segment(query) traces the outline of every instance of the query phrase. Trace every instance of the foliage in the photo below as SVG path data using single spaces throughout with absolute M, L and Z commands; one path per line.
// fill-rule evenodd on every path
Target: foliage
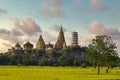
M 115 50 L 116 48 L 115 44 L 112 40 L 111 37 L 109 37 L 105 35 L 100 35 L 102 36 L 96 36 L 95 39 L 93 39 L 91 44 L 88 46 L 87 51 L 86 57 L 94 64 L 98 66 L 98 75 L 100 71 L 100 66 L 103 64 L 109 67 L 110 66 L 116 64 L 116 63 L 118 59 L 118 55 Z
M 87 62 L 83 56 L 85 52 L 85 48 L 81 48 L 80 46 L 75 46 L 77 47 L 72 47 L 64 48 L 58 51 L 59 50 L 53 49 L 49 51 L 41 50 L 21 50 L 23 51 L 19 50 L 13 50 L 15 51 L 11 53 L 15 55 L 0 54 L 0 65 L 20 65 L 18 64 L 23 65 L 33 65 L 48 66 L 78 66 L 82 64 L 83 62 Z
M 82 63 L 81 66 L 82 68 L 86 68 L 87 66 L 87 64 L 86 63 Z

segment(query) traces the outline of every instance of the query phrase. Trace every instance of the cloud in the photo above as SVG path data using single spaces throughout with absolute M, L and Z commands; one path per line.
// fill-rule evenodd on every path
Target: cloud
M 9 47 L 10 47 L 12 46 L 8 43 L 3 42 L 2 45 Z
M 90 0 L 90 9 L 94 11 L 102 11 L 106 9 L 107 8 L 103 5 L 102 0 Z
M 93 34 L 83 34 L 85 35 L 79 34 L 78 39 L 78 43 L 79 41 L 80 46 L 87 46 L 91 43 L 92 39 L 96 38 L 95 37 L 95 35 Z
M 55 43 L 57 39 L 57 36 L 46 31 L 42 33 L 43 38 L 46 44 L 48 44 L 49 40 L 52 44 L 56 44 Z
M 119 29 L 115 28 L 107 28 L 102 24 L 98 22 L 94 22 L 90 23 L 90 33 L 97 34 L 98 35 L 102 34 L 109 35 L 113 37 L 115 39 L 117 38 L 120 39 L 119 35 L 120 37 L 120 33 Z M 116 37 L 116 38 L 115 38 L 115 37 Z
M 3 41 L 0 43 L 2 46 L 0 46 L 0 48 L 3 46 L 9 48 L 7 47 L 14 47 L 14 46 L 18 41 L 22 46 L 26 41 L 30 40 L 28 41 L 35 42 L 36 43 L 34 39 L 38 40 L 36 38 L 36 37 L 40 37 L 36 35 L 41 33 L 39 32 L 42 32 L 40 28 L 40 26 L 39 26 L 30 18 L 25 18 L 25 20 L 20 20 L 19 18 L 15 18 L 13 22 L 14 22 L 14 27 L 10 30 L 4 29 L 0 29 L 0 41 Z M 4 50 L 1 51 L 6 52 Z
M 0 35 L 13 35 L 17 37 L 19 36 L 23 36 L 24 35 L 20 30 L 13 28 L 12 30 L 2 29 L 0 29 Z
M 43 10 L 43 14 L 48 17 L 53 17 L 51 18 L 55 17 L 58 17 L 67 18 L 67 17 L 66 13 L 62 10 L 61 6 L 63 2 L 63 0 L 46 0 L 48 1 L 44 1 L 42 5 Z
M 61 28 L 62 25 L 55 24 L 50 28 L 53 30 L 59 32 Z M 62 27 L 64 32 L 68 31 L 66 29 Z
M 23 36 L 24 34 L 19 30 L 15 28 L 13 28 L 11 32 L 12 35 L 17 36 Z
M 77 8 L 79 8 L 81 3 L 82 3 L 83 0 L 75 0 L 74 2 L 74 6 Z
M 8 45 L 12 44 L 10 45 L 15 44 L 17 43 L 15 42 L 22 42 L 22 39 L 19 37 L 24 36 L 24 34 L 18 30 L 13 28 L 12 30 L 2 29 L 0 29 L 0 40 L 4 40 L 0 43 L 3 43 L 1 44 L 7 47 L 10 47 Z M 7 41 L 9 43 L 4 43 Z
M 15 28 L 20 30 L 27 34 L 27 35 L 31 35 L 29 36 L 36 34 L 38 32 L 42 32 L 42 30 L 41 30 L 39 25 L 38 25 L 30 18 L 25 18 L 25 20 L 20 21 L 20 19 L 19 18 L 15 18 L 14 20 L 14 24 Z
M 0 16 L 3 14 L 8 14 L 8 11 L 0 8 Z
M 12 33 L 8 30 L 4 29 L 0 29 L 0 34 L 9 34 Z
M 107 35 L 111 37 L 112 37 L 113 41 L 116 43 L 117 49 L 117 50 L 120 56 L 120 44 L 119 46 L 120 38 L 120 33 L 119 29 L 115 28 L 107 28 L 101 23 L 97 22 L 93 22 L 91 23 L 90 24 L 90 30 L 89 30 L 91 34 L 98 35 Z
M 16 42 L 19 41 L 17 37 L 10 34 L 9 35 L 7 34 L 0 34 L 0 39 L 2 39 L 6 41 L 10 41 L 8 42 L 11 43 L 11 44 Z
M 80 10 L 85 11 L 89 9 L 89 11 L 95 11 L 96 12 L 97 11 L 98 12 L 106 10 L 107 8 L 104 4 L 102 0 L 88 0 L 88 4 L 83 7 L 81 5 L 84 3 L 85 4 L 84 0 L 74 0 L 74 7 L 78 10 Z

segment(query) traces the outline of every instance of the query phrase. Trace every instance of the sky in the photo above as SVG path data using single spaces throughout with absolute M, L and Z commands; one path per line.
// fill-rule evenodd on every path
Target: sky
M 101 35 L 104 34 L 112 37 L 113 41 L 116 43 L 117 47 L 117 52 L 120 53 L 120 15 L 119 17 L 120 11 L 120 0 L 0 0 L 0 52 L 6 52 L 8 48 L 14 47 L 14 45 L 18 42 L 22 45 L 28 41 L 29 41 L 33 44 L 35 49 L 36 45 L 36 44 L 40 34 L 42 35 L 44 40 L 46 44 L 50 42 L 49 41 L 53 44 L 56 42 L 58 34 L 59 31 L 61 26 L 63 27 L 64 31 L 65 38 L 67 45 L 71 45 L 71 33 L 74 31 L 78 32 L 79 36 L 78 35 L 79 41 L 79 45 L 82 46 L 86 46 L 90 44 L 92 39 L 97 35 Z

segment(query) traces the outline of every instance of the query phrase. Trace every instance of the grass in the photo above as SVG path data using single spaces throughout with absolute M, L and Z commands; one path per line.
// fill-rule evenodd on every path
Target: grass
M 111 69 L 110 70 L 108 74 L 105 71 L 106 68 L 101 68 L 101 71 L 100 75 L 97 75 L 97 69 L 91 68 L 93 67 L 88 68 L 74 67 L 47 67 L 31 66 L 0 66 L 0 80 L 120 80 L 120 67 L 115 68 Z

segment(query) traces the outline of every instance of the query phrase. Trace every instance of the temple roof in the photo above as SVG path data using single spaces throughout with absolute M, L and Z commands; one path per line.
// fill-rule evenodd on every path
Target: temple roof
M 32 45 L 29 41 L 22 46 L 27 47 L 32 47 L 33 49 L 33 43 Z
M 50 43 L 46 45 L 46 48 L 53 48 L 53 45 L 49 42 Z
M 16 47 L 21 47 L 21 45 L 17 42 L 15 46 Z

